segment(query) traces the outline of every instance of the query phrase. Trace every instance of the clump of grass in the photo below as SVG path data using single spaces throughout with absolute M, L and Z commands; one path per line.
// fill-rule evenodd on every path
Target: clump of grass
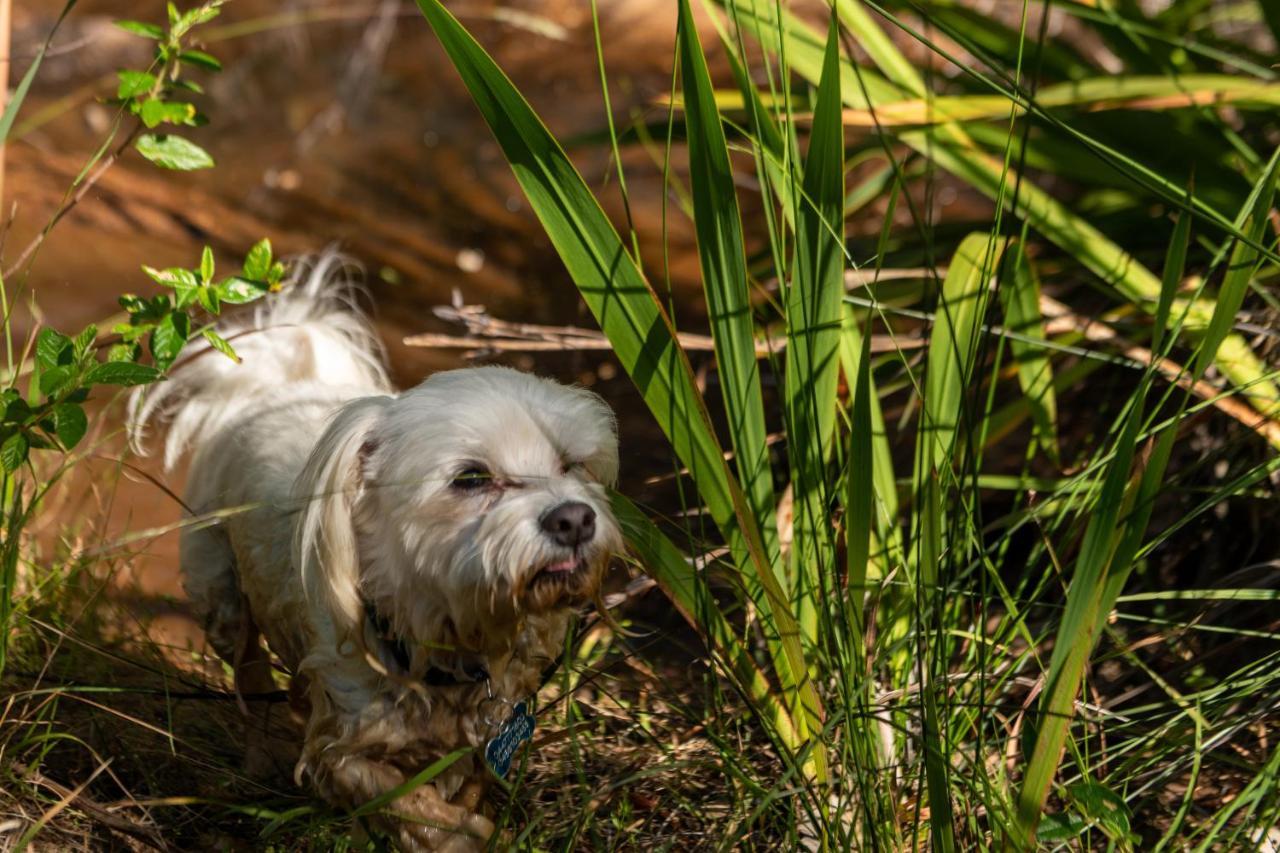
M 847 850 L 927 844 L 937 850 L 1074 845 L 1217 847 L 1260 842 L 1280 810 L 1272 736 L 1278 681 L 1249 659 L 1226 663 L 1243 646 L 1271 660 L 1274 629 L 1225 610 L 1208 622 L 1199 601 L 1274 598 L 1274 590 L 1225 585 L 1220 571 L 1193 578 L 1168 551 L 1210 512 L 1229 513 L 1269 494 L 1275 467 L 1276 371 L 1254 352 L 1237 320 L 1247 300 L 1266 305 L 1277 259 L 1271 215 L 1278 156 L 1266 152 L 1267 117 L 1227 124 L 1221 106 L 1250 108 L 1275 97 L 1274 73 L 1172 8 L 1149 18 L 1135 6 L 1102 14 L 1073 5 L 1067 12 L 1126 66 L 1110 74 L 1029 25 L 1027 8 L 1013 27 L 976 18 L 957 5 L 834 3 L 823 31 L 773 2 L 707 4 L 738 87 L 715 91 L 689 2 L 680 2 L 672 117 L 687 141 L 689 215 L 698 243 L 723 419 L 703 395 L 662 301 L 560 146 L 497 66 L 437 0 L 418 0 L 581 293 L 677 455 L 702 514 L 715 528 L 654 523 L 622 496 L 615 503 L 637 557 L 705 641 L 721 676 L 753 716 L 752 745 L 769 744 L 776 764 L 741 763 L 759 809 L 722 825 L 718 845 L 757 839 Z M 990 216 L 944 234 L 921 204 L 914 175 L 942 170 L 991 199 Z M 1135 349 L 1089 346 L 1088 328 L 1050 327 L 1043 314 L 1060 299 L 1093 301 L 1097 291 Z M 765 252 L 746 255 L 733 152 L 749 154 L 762 195 Z M 876 245 L 845 239 L 846 218 L 874 199 L 887 214 Z M 1196 434 L 1226 428 L 1211 407 L 1226 398 L 1246 402 L 1245 431 L 1204 444 Z M 1236 799 L 1205 803 L 1197 782 L 1243 761 Z M 960 72 L 947 84 L 922 73 L 900 49 L 910 39 Z M 906 336 L 921 324 L 929 345 L 872 357 L 870 336 Z M 1120 120 L 1132 136 L 1164 126 L 1161 165 L 1115 131 Z M 1069 177 L 1084 195 L 1055 196 L 1033 178 L 1045 170 Z M 1198 143 L 1218 146 L 1212 174 L 1188 183 Z M 1169 212 L 1142 240 L 1126 228 L 1151 203 Z M 727 769 L 754 748 L 709 730 Z M 926 281 L 901 285 L 879 270 L 924 264 Z M 1203 641 L 1222 667 L 1176 664 Z M 766 442 L 769 422 L 787 435 L 782 453 Z M 1108 197 L 1110 215 L 1090 216 L 1091 194 Z M 857 288 L 845 291 L 845 271 L 866 269 Z M 881 163 L 869 179 L 846 164 Z M 715 593 L 712 578 L 728 579 L 733 594 Z M 892 227 L 905 207 L 909 235 Z M 1231 472 L 1206 482 L 1206 465 Z

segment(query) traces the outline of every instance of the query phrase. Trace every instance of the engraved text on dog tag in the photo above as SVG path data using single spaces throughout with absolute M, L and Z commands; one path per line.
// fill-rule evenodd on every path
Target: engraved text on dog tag
M 505 778 L 517 750 L 523 742 L 531 739 L 535 725 L 535 718 L 528 710 L 527 702 L 519 702 L 514 707 L 511 714 L 501 725 L 496 736 L 488 742 L 485 752 L 486 760 L 494 773 L 501 777 Z

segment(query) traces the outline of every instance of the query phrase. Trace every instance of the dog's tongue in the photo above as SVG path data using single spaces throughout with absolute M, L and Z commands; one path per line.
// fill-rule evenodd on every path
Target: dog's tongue
M 575 558 L 568 559 L 549 564 L 544 570 L 551 573 L 563 573 L 572 572 L 575 568 L 577 562 Z

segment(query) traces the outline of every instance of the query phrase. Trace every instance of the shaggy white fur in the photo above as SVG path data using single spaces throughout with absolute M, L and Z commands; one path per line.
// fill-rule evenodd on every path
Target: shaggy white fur
M 616 478 L 618 458 L 614 418 L 606 403 L 592 393 L 504 368 L 484 367 L 438 373 L 404 394 L 391 390 L 374 335 L 354 305 L 348 270 L 332 252 L 300 266 L 293 285 L 241 321 L 219 326 L 243 360 L 238 364 L 194 342 L 166 382 L 133 400 L 131 434 L 140 451 L 149 422 L 170 420 L 163 456 L 167 467 L 191 453 L 186 500 L 191 511 L 216 523 L 191 526 L 182 536 L 181 559 L 186 589 L 205 622 L 210 642 L 237 670 L 237 690 L 271 690 L 272 680 L 260 633 L 295 678 L 291 691 L 306 698 L 307 730 L 296 774 L 309 778 L 323 797 L 342 807 L 356 807 L 405 781 L 432 761 L 461 746 L 483 747 L 509 705 L 536 692 L 542 670 L 560 654 L 572 606 L 595 595 L 604 564 L 622 545 L 605 490 Z M 486 770 L 474 755 L 391 806 L 400 817 L 385 826 L 405 849 L 471 849 L 493 828 L 477 811 Z M 427 685 L 427 674 L 475 672 L 478 663 L 489 680 Z

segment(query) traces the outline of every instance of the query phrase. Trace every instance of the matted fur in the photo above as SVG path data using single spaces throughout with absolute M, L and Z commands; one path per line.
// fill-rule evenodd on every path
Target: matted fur
M 148 421 L 170 419 L 164 454 L 167 467 L 191 453 L 186 503 L 197 515 L 225 512 L 218 525 L 187 530 L 180 546 L 185 586 L 221 656 L 257 673 L 236 682 L 257 690 L 271 686 L 257 631 L 305 688 L 310 707 L 298 773 L 334 804 L 353 808 L 393 787 L 453 748 L 484 745 L 512 704 L 537 692 L 541 671 L 560 654 L 572 606 L 595 593 L 605 561 L 622 546 L 604 489 L 616 479 L 618 460 L 614 417 L 599 396 L 505 368 L 483 367 L 438 373 L 407 393 L 393 393 L 374 336 L 353 302 L 344 264 L 328 253 L 303 268 L 298 282 L 241 321 L 221 326 L 243 360 L 239 365 L 199 343 L 183 353 L 170 380 L 133 400 L 131 434 L 140 450 Z M 473 810 L 485 769 L 471 756 L 393 806 L 406 817 L 389 827 L 404 848 L 465 848 L 491 826 Z M 596 513 L 595 536 L 573 549 L 559 544 L 539 524 L 547 512 L 569 501 L 585 503 Z M 429 668 L 458 672 L 473 663 L 485 664 L 491 683 L 429 687 L 422 681 Z M 365 614 L 371 604 L 409 651 L 407 668 Z M 454 482 L 468 468 L 492 475 L 475 489 Z

